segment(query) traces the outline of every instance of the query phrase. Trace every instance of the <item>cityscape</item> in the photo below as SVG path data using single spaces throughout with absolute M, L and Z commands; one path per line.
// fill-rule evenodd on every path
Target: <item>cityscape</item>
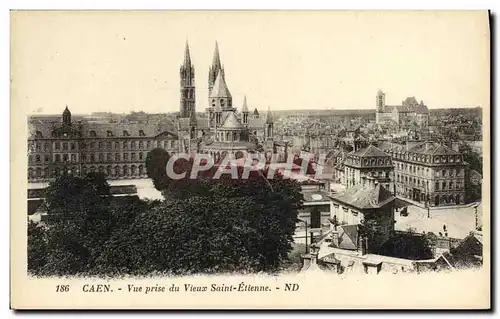
M 373 94 L 373 104 L 363 109 L 331 109 L 273 110 L 272 106 L 255 107 L 249 95 L 238 101 L 231 95 L 230 69 L 224 67 L 219 45 L 216 41 L 207 80 L 196 78 L 195 70 L 204 66 L 193 65 L 191 47 L 186 40 L 179 72 L 179 112 L 153 114 L 144 112 L 72 114 L 71 105 L 61 105 L 61 114 L 29 116 L 28 159 L 28 267 L 30 271 L 51 275 L 122 270 L 130 273 L 165 270 L 185 272 L 238 271 L 242 269 L 303 272 L 316 270 L 341 274 L 355 273 L 366 274 L 438 271 L 481 266 L 483 245 L 482 226 L 483 122 L 481 106 L 442 109 L 428 106 L 424 96 L 400 96 L 401 104 L 387 105 L 386 97 L 391 88 L 381 88 Z M 224 255 L 225 246 L 202 246 L 198 267 L 155 260 L 155 267 L 135 269 L 134 263 L 120 266 L 114 255 L 134 255 L 129 251 L 117 252 L 112 239 L 106 238 L 100 243 L 109 249 L 93 261 L 94 248 L 88 248 L 89 243 L 57 244 L 35 247 L 47 231 L 54 236 L 71 236 L 63 231 L 75 227 L 70 220 L 78 220 L 92 206 L 92 214 L 96 214 L 89 192 L 99 192 L 104 183 L 112 214 L 134 215 L 141 208 L 133 223 L 138 223 L 151 210 L 150 218 L 157 218 L 161 209 L 179 210 L 172 202 L 180 201 L 186 215 L 194 208 L 207 218 L 210 205 L 192 187 L 165 180 L 159 171 L 165 168 L 165 158 L 181 154 L 204 154 L 213 157 L 216 169 L 226 159 L 244 159 L 251 153 L 264 153 L 266 160 L 282 163 L 293 157 L 289 188 L 298 187 L 297 200 L 283 199 L 282 203 L 262 209 L 263 219 L 273 215 L 281 229 L 257 226 L 262 243 L 252 252 L 254 241 L 241 236 L 242 245 L 254 260 L 246 265 L 242 256 Z M 248 206 L 230 206 L 211 212 L 229 220 L 235 213 L 240 223 L 253 225 L 254 220 L 247 220 Z M 251 197 L 247 189 L 228 183 L 242 194 L 233 195 L 222 184 L 208 189 L 224 199 Z M 212 229 L 219 240 L 231 234 L 231 226 Z M 51 265 L 51 249 L 65 256 L 64 261 Z M 175 243 L 192 241 L 188 237 L 171 238 L 166 235 L 163 240 Z M 200 94 L 194 79 L 205 80 L 208 89 Z M 206 95 L 206 104 L 197 105 L 196 94 Z M 274 180 L 268 182 L 272 194 L 281 186 Z M 287 243 L 270 243 L 276 236 Z M 268 186 L 252 181 L 259 190 Z M 220 259 L 203 255 L 224 254 Z M 274 254 L 262 251 L 268 245 Z M 195 179 L 190 186 L 201 182 Z

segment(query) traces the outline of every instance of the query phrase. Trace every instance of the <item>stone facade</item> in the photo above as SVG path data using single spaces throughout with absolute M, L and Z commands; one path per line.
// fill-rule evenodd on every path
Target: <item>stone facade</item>
M 436 142 L 422 142 L 408 149 L 403 146 L 397 146 L 384 151 L 391 154 L 394 164 L 394 170 L 396 195 L 404 199 L 408 199 L 423 206 L 428 205 L 431 207 L 455 205 L 465 204 L 465 191 L 466 163 L 464 162 L 463 155 L 459 153 L 447 146 Z

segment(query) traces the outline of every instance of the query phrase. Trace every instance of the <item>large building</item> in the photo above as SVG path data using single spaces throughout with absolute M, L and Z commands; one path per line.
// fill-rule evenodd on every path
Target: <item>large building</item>
M 390 125 L 395 126 L 396 130 L 413 127 L 426 127 L 429 122 L 429 112 L 427 106 L 420 100 L 420 104 L 415 97 L 409 97 L 402 101 L 400 105 L 386 105 L 385 97 L 385 93 L 379 90 L 376 97 L 376 123 L 383 126 L 388 126 Z
M 465 189 L 466 165 L 462 154 L 445 145 L 435 142 L 422 142 L 410 148 L 400 145 L 393 145 L 384 151 L 391 154 L 394 165 L 394 180 L 397 198 L 408 199 L 421 206 L 435 207 L 440 206 L 459 205 L 465 203 Z
M 83 175 L 90 172 L 102 172 L 110 179 L 130 179 L 146 177 L 145 161 L 148 151 L 158 147 L 166 149 L 170 153 L 179 152 L 179 144 L 178 137 L 172 122 L 166 121 L 150 124 L 115 123 L 82 121 L 73 122 L 70 110 L 66 107 L 62 115 L 62 121 L 29 121 L 30 130 L 28 138 L 28 181 L 46 181 L 63 174 L 78 175 Z
M 369 145 L 368 147 L 349 153 L 343 163 L 344 171 L 342 183 L 348 188 L 358 185 L 363 185 L 372 181 L 376 181 L 388 190 L 393 191 L 393 182 L 392 184 L 394 166 L 390 155 L 381 150 L 373 145 Z

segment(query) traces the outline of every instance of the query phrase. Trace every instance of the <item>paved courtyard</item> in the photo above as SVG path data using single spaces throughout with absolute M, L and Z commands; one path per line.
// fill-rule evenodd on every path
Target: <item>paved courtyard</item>
M 453 208 L 440 209 L 436 210 L 430 210 L 431 218 L 427 218 L 427 209 L 414 206 L 408 206 L 408 216 L 402 217 L 398 211 L 395 215 L 396 224 L 395 225 L 396 230 L 406 231 L 409 228 L 413 228 L 417 232 L 432 232 L 438 235 L 440 231 L 444 236 L 443 225 L 446 225 L 448 236 L 454 238 L 463 238 L 467 236 L 469 232 L 475 230 L 475 209 L 471 204 L 471 207 Z

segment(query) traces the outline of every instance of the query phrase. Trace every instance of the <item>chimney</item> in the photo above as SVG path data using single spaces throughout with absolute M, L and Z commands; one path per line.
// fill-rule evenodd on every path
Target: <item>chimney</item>
M 310 245 L 310 255 L 311 259 L 310 263 L 311 267 L 313 265 L 317 265 L 318 258 L 319 252 L 319 248 L 317 244 L 315 243 L 314 243 Z
M 332 240 L 332 244 L 336 247 L 339 247 L 339 232 L 337 230 L 333 230 L 332 233 L 332 237 L 331 235 Z

